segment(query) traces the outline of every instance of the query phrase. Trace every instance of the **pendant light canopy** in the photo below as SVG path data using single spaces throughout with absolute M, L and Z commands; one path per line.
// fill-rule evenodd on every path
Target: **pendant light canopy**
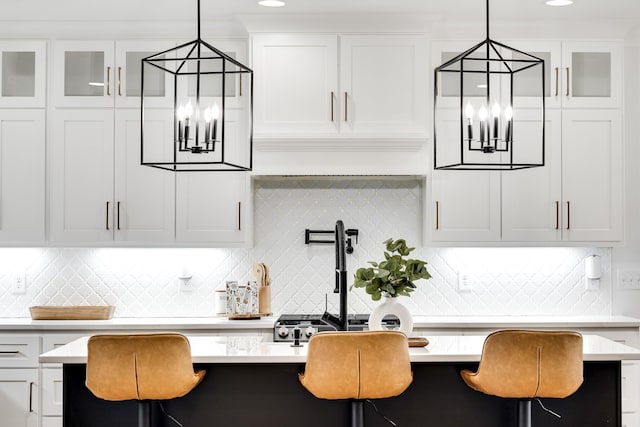
M 253 106 L 253 71 L 228 54 L 214 47 L 201 39 L 200 24 L 200 0 L 198 0 L 197 14 L 198 22 L 198 38 L 173 48 L 142 59 L 141 96 L 141 164 L 172 171 L 248 171 L 252 170 Z M 163 72 L 160 82 L 167 80 L 174 97 L 173 109 L 150 108 L 157 86 L 157 68 Z M 171 129 L 164 123 L 172 123 Z M 172 74 L 168 79 L 164 73 Z
M 489 0 L 486 0 L 486 39 L 462 53 L 444 59 L 445 63 L 434 69 L 434 169 L 473 170 L 512 170 L 544 166 L 545 146 L 544 126 L 545 122 L 545 84 L 544 61 L 535 56 L 510 47 L 489 38 Z

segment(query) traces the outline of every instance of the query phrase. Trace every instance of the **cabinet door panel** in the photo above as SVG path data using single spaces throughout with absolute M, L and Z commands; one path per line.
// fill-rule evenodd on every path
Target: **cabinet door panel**
M 426 69 L 426 48 L 423 36 L 397 35 L 340 36 L 340 99 L 342 111 L 340 121 L 347 124 L 342 130 L 357 133 L 369 133 L 374 132 L 380 135 L 387 133 L 425 133 L 426 89 L 425 81 Z
M 114 115 L 113 110 L 57 110 L 55 114 L 52 147 L 52 219 L 51 238 L 55 241 L 84 241 L 95 242 L 112 240 L 114 223 L 113 218 L 113 157 Z
M 460 241 L 464 242 L 489 241 L 500 241 L 500 172 L 474 171 L 433 171 L 431 206 L 432 241 Z
M 548 110 L 546 114 L 545 131 L 545 166 L 528 169 L 502 172 L 502 239 L 508 241 L 556 241 L 561 239 L 560 205 L 562 200 L 561 185 L 561 115 L 559 110 Z M 538 137 L 538 133 L 527 132 L 527 123 L 539 120 L 540 111 L 519 110 L 514 118 L 520 131 L 518 138 Z
M 44 110 L 2 110 L 0 114 L 0 241 L 9 242 L 42 242 L 45 238 L 45 115 Z
M 0 107 L 45 107 L 46 78 L 46 51 L 47 43 L 43 41 L 1 41 L 0 46 Z
M 170 171 L 140 165 L 140 112 L 136 110 L 116 110 L 116 139 L 115 156 L 116 160 L 115 181 L 115 240 L 171 242 L 174 238 L 175 174 Z M 171 152 L 173 133 L 173 122 L 171 113 L 167 116 L 163 111 L 151 110 L 145 112 L 145 121 L 150 125 L 145 127 L 145 137 L 157 141 L 165 141 L 165 151 Z
M 243 242 L 248 224 L 247 206 L 248 178 L 247 174 L 236 172 L 222 173 L 190 172 L 177 175 L 176 241 L 235 243 Z
M 63 412 L 62 406 L 63 402 L 63 381 L 62 368 L 44 368 L 42 371 L 42 416 L 62 416 Z
M 115 61 L 114 82 L 115 102 L 117 107 L 140 108 L 141 84 L 141 60 L 146 57 L 172 48 L 176 43 L 165 41 L 117 41 L 115 45 Z M 145 106 L 150 108 L 157 107 L 171 108 L 173 104 L 173 77 L 170 73 L 162 71 L 148 64 L 145 69 Z
M 563 42 L 562 46 L 563 52 L 563 107 L 609 108 L 617 108 L 621 107 L 622 81 L 622 48 L 618 42 Z
M 545 104 L 545 108 L 558 108 L 561 106 L 562 94 L 562 72 L 561 43 L 558 41 L 542 41 L 516 40 L 514 41 L 505 41 L 505 44 L 511 47 L 544 60 L 544 82 Z M 538 72 L 538 68 L 518 72 L 517 77 L 514 81 L 514 109 L 525 107 L 539 107 L 540 103 L 533 95 L 537 95 L 541 92 L 539 88 L 542 76 Z M 527 58 L 523 54 L 520 58 Z
M 56 105 L 60 107 L 112 107 L 114 103 L 115 85 L 114 54 L 114 41 L 56 41 L 54 45 L 54 95 Z
M 2 425 L 14 427 L 37 427 L 39 423 L 38 382 L 38 369 L 0 369 L 0 413 L 2 417 Z
M 563 166 L 562 176 L 564 205 L 563 211 L 565 239 L 575 241 L 614 241 L 622 239 L 622 141 L 620 112 L 616 110 L 575 110 L 563 112 L 562 148 Z
M 290 133 L 311 135 L 324 134 L 335 134 L 338 129 L 334 121 L 339 117 L 337 85 L 337 37 L 321 35 L 258 35 L 253 37 L 253 66 L 255 74 L 255 128 L 256 134 Z

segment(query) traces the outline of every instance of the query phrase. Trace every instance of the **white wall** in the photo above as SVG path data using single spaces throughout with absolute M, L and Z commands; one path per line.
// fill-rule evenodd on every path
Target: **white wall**
M 347 259 L 350 280 L 356 268 L 367 265 L 368 260 L 382 260 L 383 241 L 390 237 L 407 239 L 409 244 L 419 246 L 422 233 L 423 182 L 414 178 L 356 179 L 287 178 L 256 181 L 255 192 L 255 246 L 251 249 L 6 248 L 0 249 L 0 317 L 29 317 L 28 306 L 50 304 L 115 304 L 117 317 L 210 316 L 214 314 L 214 290 L 223 285 L 225 280 L 249 280 L 252 263 L 265 262 L 272 270 L 272 305 L 274 312 L 322 313 L 327 293 L 331 309 L 337 305 L 337 297 L 333 294 L 335 258 L 332 245 L 305 246 L 304 229 L 333 229 L 336 219 L 343 219 L 347 228 L 359 228 L 360 235 L 353 254 Z M 433 279 L 419 284 L 419 290 L 405 303 L 415 315 L 606 315 L 611 313 L 610 248 L 435 248 L 419 247 L 413 254 L 427 259 Z M 584 258 L 593 253 L 601 255 L 604 273 L 599 291 L 586 291 L 584 283 Z M 350 292 L 350 312 L 370 312 L 373 304 L 362 289 Z M 178 293 L 177 276 L 184 265 L 192 271 L 195 290 L 189 293 Z M 26 271 L 28 276 L 27 294 L 14 296 L 9 290 L 13 277 Z M 457 292 L 457 273 L 462 270 L 472 274 L 475 288 L 470 292 Z

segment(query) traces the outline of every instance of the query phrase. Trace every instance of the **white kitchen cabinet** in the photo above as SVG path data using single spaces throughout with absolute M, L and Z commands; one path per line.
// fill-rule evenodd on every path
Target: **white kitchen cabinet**
M 65 110 L 59 109 L 54 112 L 51 151 L 52 166 L 51 175 L 51 240 L 55 242 L 104 242 L 113 240 L 113 190 L 114 168 L 114 111 L 110 109 Z
M 1 424 L 13 427 L 39 427 L 39 383 L 38 356 L 40 352 L 40 337 L 36 335 L 1 335 L 0 340 L 0 408 Z
M 423 35 L 321 35 L 261 34 L 252 36 L 254 70 L 256 74 L 255 131 L 257 137 L 350 137 L 367 136 L 388 137 L 393 136 L 424 137 L 426 130 L 426 93 L 424 77 L 426 73 L 426 49 Z
M 338 101 L 338 40 L 335 35 L 317 35 L 261 34 L 252 36 L 252 63 L 255 75 L 254 112 L 254 128 L 256 135 L 300 134 L 312 136 L 336 134 L 339 129 L 337 122 L 340 112 Z
M 45 367 L 41 369 L 42 387 L 42 399 L 41 412 L 43 417 L 51 417 L 56 416 L 61 417 L 63 413 L 63 375 L 61 367 L 53 368 Z
M 562 152 L 563 164 L 562 171 L 563 215 L 563 236 L 569 241 L 622 241 L 623 195 L 623 172 L 621 111 L 613 110 L 579 110 L 563 111 L 562 130 Z
M 548 109 L 545 115 L 545 166 L 515 171 L 506 171 L 502 173 L 502 240 L 507 241 L 532 242 L 553 242 L 562 240 L 563 225 L 561 216 L 563 203 L 562 194 L 562 157 L 561 116 L 558 110 Z M 538 137 L 538 133 L 527 132 L 527 124 L 531 121 L 539 120 L 539 112 L 530 110 L 520 110 L 514 119 L 520 129 L 519 136 L 525 138 Z
M 172 242 L 174 237 L 175 207 L 175 174 L 164 170 L 140 165 L 140 114 L 138 110 L 117 109 L 115 116 L 115 177 L 113 198 L 114 238 L 117 241 L 148 242 Z M 149 126 L 145 127 L 145 138 L 166 142 L 163 148 L 161 144 L 153 144 L 167 150 L 172 150 L 173 124 L 162 111 L 148 109 L 145 113 L 145 121 Z
M 176 242 L 216 242 L 224 244 L 240 244 L 246 242 L 250 236 L 251 220 L 249 203 L 250 185 L 250 179 L 247 174 L 239 172 L 212 173 L 208 172 L 191 172 L 177 174 L 176 213 Z
M 123 107 L 140 108 L 141 58 L 164 51 L 173 47 L 176 43 L 167 41 L 130 41 L 90 40 L 61 40 L 54 43 L 54 99 L 56 107 Z M 171 75 L 149 66 L 145 71 L 146 105 L 150 107 L 173 107 L 173 85 Z
M 423 36 L 405 35 L 340 35 L 340 92 L 341 122 L 340 129 L 342 133 L 378 135 L 382 136 L 403 135 L 424 136 L 426 129 L 426 44 Z
M 171 242 L 173 238 L 174 216 L 174 173 L 140 165 L 140 116 L 137 110 L 94 109 L 90 110 L 60 109 L 55 112 L 52 163 L 52 217 L 51 237 L 53 241 L 68 242 L 103 242 L 118 241 L 141 242 Z M 173 121 L 158 117 L 158 124 L 149 129 L 149 137 L 162 139 L 171 143 Z M 147 111 L 147 120 L 153 120 L 154 116 L 165 117 L 158 111 Z
M 45 241 L 45 113 L 43 109 L 0 109 L 0 243 L 36 243 Z
M 47 41 L 23 41 L 1 40 L 0 45 L 0 108 L 40 108 L 45 106 L 46 78 L 46 63 Z
M 504 41 L 507 45 L 539 57 L 545 60 L 545 102 L 547 108 L 620 108 L 622 104 L 622 43 L 618 41 L 555 41 L 518 40 L 514 41 Z M 540 83 L 540 74 L 524 70 L 524 79 L 518 79 L 514 87 L 515 105 L 526 107 L 532 104 L 531 98 L 527 99 L 532 92 L 531 87 Z
M 618 42 L 585 43 L 581 42 L 507 41 L 507 45 L 545 59 L 545 167 L 501 172 L 498 223 L 499 234 L 478 233 L 475 226 L 465 233 L 465 226 L 476 224 L 480 218 L 491 218 L 486 200 L 476 201 L 466 188 L 461 191 L 452 186 L 444 197 L 435 193 L 432 198 L 446 197 L 475 202 L 473 211 L 466 206 L 456 208 L 459 234 L 447 235 L 444 220 L 448 217 L 431 215 L 430 225 L 434 241 L 503 242 L 616 242 L 622 240 L 623 199 L 622 190 L 622 115 L 620 109 L 621 50 Z M 540 74 L 524 73 L 524 79 L 514 82 L 514 116 L 521 138 L 536 137 L 534 130 L 527 132 L 528 123 L 533 124 L 540 114 L 532 97 L 534 85 L 540 84 Z M 436 85 L 442 103 L 451 107 L 449 115 L 441 114 L 437 123 L 439 134 L 458 136 L 459 80 L 445 74 Z M 467 44 L 460 42 L 442 42 L 433 44 L 433 65 L 437 66 L 456 55 Z M 485 179 L 484 172 L 470 172 L 478 174 L 476 189 L 481 195 L 490 190 L 481 185 Z M 434 171 L 433 192 L 442 191 L 436 188 L 441 171 Z M 465 91 L 473 95 L 476 86 L 471 78 Z M 571 64 L 567 58 L 575 58 Z
M 38 368 L 32 369 L 0 369 L 0 412 L 3 425 L 14 427 L 38 427 L 39 423 L 38 402 Z
M 431 188 L 431 210 L 428 216 L 431 218 L 431 240 L 435 242 L 448 241 L 454 242 L 475 241 L 496 241 L 500 239 L 500 172 L 492 171 L 456 171 L 444 170 L 433 172 Z

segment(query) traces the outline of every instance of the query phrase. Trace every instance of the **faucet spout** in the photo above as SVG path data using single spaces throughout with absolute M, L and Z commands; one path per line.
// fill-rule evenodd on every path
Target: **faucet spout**
M 323 321 L 336 329 L 340 331 L 348 331 L 347 296 L 347 276 L 346 261 L 345 238 L 345 231 L 343 221 L 337 220 L 335 227 L 335 255 L 336 259 L 335 276 L 335 284 L 334 293 L 340 293 L 339 310 L 338 316 L 325 312 L 322 317 Z

